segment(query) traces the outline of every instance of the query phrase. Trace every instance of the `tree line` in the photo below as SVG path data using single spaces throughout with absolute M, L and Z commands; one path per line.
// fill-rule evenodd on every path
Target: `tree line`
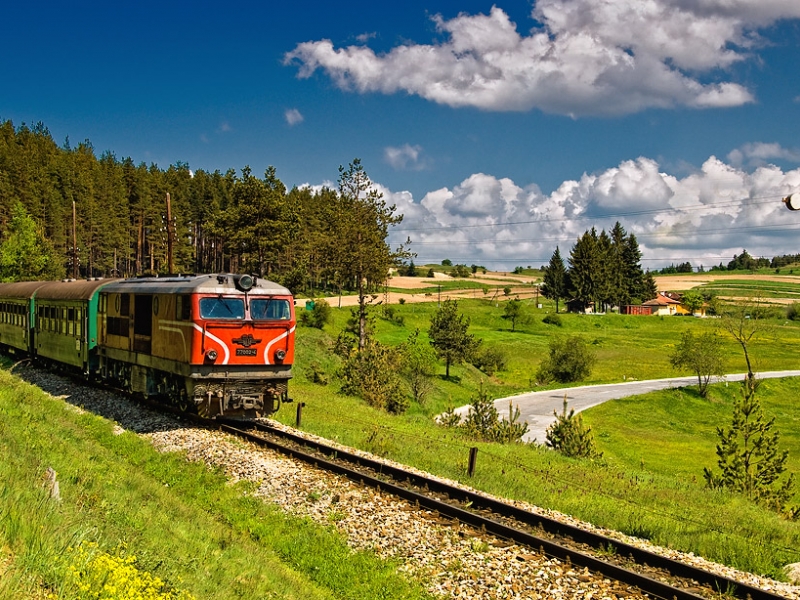
M 635 235 L 627 232 L 618 221 L 609 233 L 602 229 L 599 235 L 594 227 L 584 233 L 573 246 L 568 257 L 568 269 L 557 246 L 548 265 L 544 267 L 542 294 L 555 302 L 557 313 L 560 299 L 576 303 L 576 308 L 582 310 L 593 305 L 596 311 L 604 310 L 608 307 L 635 304 L 651 299 L 657 295 L 657 288 L 652 274 L 643 270 L 641 264 L 641 252 Z
M 248 272 L 271 278 L 295 292 L 315 293 L 321 290 L 358 290 L 363 294 L 384 282 L 388 268 L 405 254 L 386 245 L 388 229 L 403 218 L 374 190 L 359 159 L 340 169 L 338 189 L 286 188 L 272 166 L 260 178 L 246 165 L 240 172 L 192 170 L 181 161 L 164 169 L 105 152 L 98 157 L 88 139 L 73 148 L 68 139 L 60 147 L 43 124 L 16 126 L 9 119 L 0 123 L 0 280 L 9 281 L 28 279 L 55 279 L 76 274 L 81 278 L 167 274 L 170 270 L 168 250 L 171 245 L 175 273 Z M 75 213 L 76 251 L 73 256 L 73 201 Z M 167 193 L 171 201 L 171 221 L 167 217 Z

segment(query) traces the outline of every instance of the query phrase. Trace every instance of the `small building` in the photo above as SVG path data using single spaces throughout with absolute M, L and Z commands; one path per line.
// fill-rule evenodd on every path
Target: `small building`
M 670 316 L 678 314 L 689 314 L 689 310 L 682 306 L 681 301 L 671 298 L 662 292 L 658 294 L 655 298 L 647 301 L 642 304 L 643 307 L 650 307 L 652 312 L 650 314 L 665 316 Z
M 621 310 L 621 314 L 630 315 L 636 315 L 643 316 L 652 315 L 653 306 L 635 305 L 624 305 Z

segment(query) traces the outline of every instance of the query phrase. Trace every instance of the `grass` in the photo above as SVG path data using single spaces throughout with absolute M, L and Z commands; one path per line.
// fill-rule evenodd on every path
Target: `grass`
M 110 422 L 90 414 L 80 414 L 70 407 L 0 370 L 0 548 L 0 598 L 72 598 L 85 597 L 70 583 L 68 553 L 83 542 L 96 544 L 99 550 L 111 556 L 121 547 L 136 558 L 136 568 L 198 598 L 418 598 L 426 596 L 417 585 L 397 575 L 393 565 L 364 552 L 353 553 L 335 529 L 321 527 L 306 519 L 292 517 L 250 495 L 253 486 L 241 483 L 231 486 L 222 474 L 184 460 L 181 455 L 157 453 L 147 441 L 129 432 L 114 436 Z M 62 501 L 50 500 L 41 483 L 47 466 L 57 470 Z
M 453 366 L 451 381 L 437 374 L 434 391 L 423 405 L 413 404 L 406 414 L 397 418 L 372 409 L 358 399 L 336 394 L 335 372 L 339 361 L 330 351 L 331 340 L 344 325 L 348 311 L 334 311 L 335 321 L 325 332 L 298 329 L 297 372 L 291 395 L 305 403 L 302 428 L 474 486 L 489 492 L 559 510 L 600 525 L 650 539 L 658 544 L 693 552 L 744 570 L 781 578 L 784 564 L 800 561 L 800 526 L 734 495 L 705 489 L 702 467 L 716 467 L 714 427 L 729 424 L 736 385 L 714 387 L 710 401 L 698 398 L 692 387 L 606 403 L 583 413 L 596 433 L 604 458 L 597 462 L 568 459 L 549 451 L 530 446 L 475 443 L 456 432 L 435 426 L 430 418 L 450 405 L 464 405 L 483 383 L 493 397 L 500 397 L 532 389 L 532 377 L 553 335 L 580 335 L 597 351 L 598 363 L 587 384 L 683 375 L 669 367 L 669 354 L 685 328 L 698 332 L 714 330 L 718 324 L 714 319 L 562 314 L 562 328 L 541 323 L 551 304 L 539 311 L 531 307 L 534 321 L 512 333 L 502 315 L 503 308 L 485 300 L 462 300 L 458 306 L 471 320 L 471 331 L 487 344 L 500 347 L 509 355 L 508 369 L 490 378 L 468 365 Z M 800 390 L 799 380 L 766 381 L 761 389 L 768 415 L 775 415 L 783 447 L 791 453 L 790 469 L 800 473 L 800 423 L 792 402 Z M 800 362 L 796 349 L 800 340 L 800 326 L 777 318 L 769 334 L 750 346 L 759 370 L 798 369 Z M 403 324 L 378 318 L 375 335 L 385 343 L 399 344 L 417 327 L 424 339 L 436 302 L 393 307 Z M 313 360 L 333 377 L 329 386 L 310 385 L 303 375 L 303 366 Z M 739 346 L 725 339 L 728 372 L 746 370 Z M 470 446 L 479 447 L 478 471 L 472 480 L 466 474 Z M 293 425 L 292 411 L 279 412 L 278 419 Z

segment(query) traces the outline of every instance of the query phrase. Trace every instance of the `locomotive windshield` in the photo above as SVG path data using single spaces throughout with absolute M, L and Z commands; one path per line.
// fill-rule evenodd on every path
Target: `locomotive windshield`
M 244 319 L 244 303 L 242 299 L 234 298 L 216 298 L 209 297 L 200 299 L 200 315 L 202 319 Z
M 288 300 L 278 299 L 252 299 L 250 302 L 250 312 L 252 320 L 290 320 L 290 309 Z

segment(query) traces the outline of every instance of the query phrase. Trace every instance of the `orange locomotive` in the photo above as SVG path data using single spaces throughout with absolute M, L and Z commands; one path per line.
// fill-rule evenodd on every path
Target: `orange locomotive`
M 118 280 L 107 284 L 99 290 L 97 321 L 98 376 L 134 393 L 167 399 L 181 408 L 207 417 L 224 416 L 249 417 L 265 415 L 276 411 L 282 402 L 289 401 L 287 386 L 294 357 L 295 316 L 292 296 L 289 290 L 272 282 L 247 275 L 214 274 L 208 275 Z

